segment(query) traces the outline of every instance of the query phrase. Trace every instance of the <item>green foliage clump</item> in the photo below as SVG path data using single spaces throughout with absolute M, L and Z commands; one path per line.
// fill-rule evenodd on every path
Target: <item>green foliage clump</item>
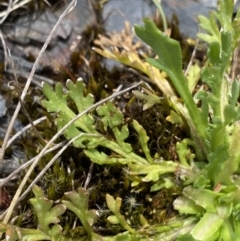
M 126 167 L 126 174 L 131 187 L 141 193 L 142 184 L 149 183 L 150 191 L 171 190 L 174 198 L 173 208 L 177 211 L 174 217 L 161 223 L 150 223 L 144 216 L 139 214 L 140 228 L 132 225 L 123 209 L 122 198 L 106 194 L 106 205 L 109 210 L 106 218 L 111 228 L 120 227 L 118 235 L 101 235 L 94 230 L 94 223 L 97 222 L 98 214 L 97 210 L 89 210 L 89 192 L 82 188 L 65 193 L 63 200 L 56 204 L 46 198 L 41 189 L 35 186 L 33 190 L 35 197 L 30 200 L 39 221 L 39 229 L 30 234 L 30 230 L 21 229 L 17 230 L 14 226 L 1 225 L 1 233 L 11 228 L 13 240 L 20 235 L 27 240 L 34 236 L 34 240 L 74 240 L 75 237 L 64 235 L 61 225 L 61 217 L 66 210 L 73 212 L 81 223 L 84 230 L 82 236 L 77 240 L 104 240 L 108 241 L 133 240 L 200 240 L 204 241 L 221 240 L 227 241 L 236 240 L 240 237 L 240 224 L 239 220 L 240 206 L 239 180 L 240 144 L 240 109 L 238 100 L 240 88 L 239 80 L 230 78 L 230 69 L 233 53 L 239 42 L 240 34 L 240 9 L 232 20 L 233 6 L 233 0 L 220 0 L 219 5 L 219 10 L 211 12 L 209 18 L 199 16 L 200 27 L 205 31 L 197 36 L 208 44 L 206 64 L 201 69 L 193 66 L 189 75 L 185 77 L 182 70 L 182 55 L 179 43 L 160 31 L 151 20 L 145 18 L 143 27 L 135 26 L 136 34 L 157 53 L 157 58 L 147 59 L 147 63 L 138 58 L 136 54 L 128 55 L 124 53 L 95 50 L 98 52 L 143 71 L 156 84 L 166 97 L 169 105 L 172 109 L 167 119 L 173 123 L 177 123 L 189 131 L 190 135 L 175 144 L 178 161 L 165 160 L 153 155 L 148 145 L 149 139 L 146 131 L 136 120 L 132 120 L 132 127 L 137 134 L 142 154 L 136 153 L 129 139 L 129 127 L 125 122 L 123 113 L 110 101 L 98 107 L 93 112 L 94 99 L 92 95 L 85 93 L 85 87 L 81 78 L 77 82 L 67 81 L 67 90 L 63 93 L 63 86 L 57 82 L 54 90 L 47 84 L 43 84 L 43 92 L 47 99 L 43 101 L 43 105 L 48 111 L 56 114 L 55 123 L 60 132 L 65 127 L 63 134 L 66 139 L 72 142 L 74 147 L 82 149 L 85 155 L 94 163 L 100 165 L 117 165 Z M 148 109 L 160 101 L 156 96 L 146 91 L 142 93 L 135 91 L 135 95 L 145 101 Z M 205 88 L 200 88 L 193 94 L 196 84 L 204 84 Z M 193 76 L 199 74 L 201 83 Z M 106 132 L 111 132 L 111 136 L 107 136 Z
M 69 139 L 79 136 L 73 143 L 74 147 L 85 148 L 85 154 L 94 162 L 98 164 L 124 164 L 129 166 L 129 175 L 133 177 L 131 185 L 135 187 L 144 182 L 152 182 L 151 190 L 155 191 L 164 188 L 176 187 L 176 183 L 171 176 L 174 174 L 183 181 L 183 194 L 174 201 L 174 208 L 186 216 L 184 220 L 179 218 L 179 225 L 178 232 L 189 220 L 191 229 L 179 232 L 178 240 L 185 238 L 192 240 L 230 240 L 238 238 L 239 223 L 238 218 L 239 202 L 238 179 L 240 155 L 240 145 L 239 141 L 240 127 L 239 123 L 240 117 L 240 110 L 238 102 L 239 94 L 239 83 L 237 79 L 230 80 L 229 74 L 232 55 L 238 43 L 240 35 L 239 25 L 240 10 L 232 21 L 233 4 L 231 0 L 219 2 L 219 11 L 213 11 L 208 18 L 199 16 L 200 26 L 206 33 L 199 33 L 198 37 L 208 43 L 207 62 L 201 71 L 200 78 L 208 87 L 210 91 L 203 91 L 201 87 L 193 97 L 192 92 L 197 82 L 187 82 L 182 70 L 182 56 L 179 43 L 160 31 L 151 20 L 145 19 L 143 27 L 135 27 L 136 34 L 156 52 L 158 59 L 147 59 L 149 64 L 166 73 L 170 79 L 175 89 L 168 85 L 168 89 L 164 93 L 169 99 L 169 103 L 173 109 L 169 118 L 172 122 L 177 121 L 182 123 L 190 132 L 190 137 L 176 144 L 176 148 L 180 163 L 169 161 L 158 161 L 151 157 L 147 144 L 149 138 L 138 122 L 133 121 L 133 126 L 139 137 L 139 141 L 146 158 L 141 157 L 133 152 L 130 143 L 126 143 L 129 134 L 122 115 L 111 102 L 97 108 L 96 112 L 101 119 L 104 130 L 111 129 L 115 139 L 109 140 L 95 129 L 95 122 L 91 112 L 82 117 L 69 126 L 64 133 L 65 137 Z M 70 97 L 76 105 L 79 113 L 93 104 L 93 98 L 89 95 L 85 97 L 83 93 L 83 85 L 80 80 L 75 85 L 70 81 L 66 84 L 69 90 L 67 94 L 62 94 L 62 87 L 57 84 L 55 93 L 45 84 L 43 90 L 49 100 L 42 103 L 49 111 L 59 113 L 55 123 L 60 129 L 77 115 L 67 106 L 67 98 Z M 120 198 L 115 199 L 107 195 L 108 208 L 115 214 L 109 217 L 110 223 L 120 224 L 131 234 L 136 232 L 126 222 L 123 216 L 119 212 L 121 204 Z M 162 235 L 170 235 L 168 240 L 174 237 L 169 234 L 177 229 L 174 228 L 157 235 L 158 239 Z M 110 156 L 98 150 L 99 145 L 111 150 Z M 159 74 L 163 81 L 157 83 L 161 90 L 167 85 L 163 75 Z M 182 103 L 176 98 L 175 90 L 182 99 Z M 191 151 L 190 147 L 195 150 L 195 155 Z M 149 65 L 145 70 L 149 72 Z M 147 230 L 141 233 L 147 234 Z M 151 235 L 154 240 L 155 235 Z
M 196 160 L 191 161 L 191 165 L 199 166 L 197 173 L 191 185 L 188 179 L 187 185 L 183 190 L 183 196 L 177 199 L 174 204 L 174 208 L 183 214 L 188 214 L 199 216 L 199 221 L 189 234 L 184 236 L 190 240 L 235 240 L 239 235 L 238 231 L 240 223 L 236 213 L 238 213 L 239 203 L 238 179 L 240 156 L 240 144 L 239 140 L 240 128 L 239 122 L 240 118 L 240 109 L 238 101 L 239 95 L 239 80 L 230 78 L 230 66 L 235 48 L 239 45 L 240 31 L 239 25 L 240 19 L 240 11 L 238 11 L 234 20 L 232 20 L 233 6 L 233 1 L 219 1 L 219 11 L 215 11 L 210 14 L 209 19 L 203 16 L 199 17 L 200 27 L 207 32 L 198 34 L 199 38 L 207 42 L 208 46 L 207 56 L 208 58 L 206 65 L 201 69 L 201 80 L 209 87 L 210 91 L 199 90 L 194 97 L 189 90 L 188 84 L 182 72 L 181 51 L 179 43 L 166 36 L 163 32 L 159 31 L 152 21 L 145 19 L 145 27 L 135 27 L 137 35 L 153 49 L 158 56 L 158 59 L 147 59 L 149 63 L 159 69 L 166 72 L 175 88 L 182 99 L 184 104 L 175 106 L 184 119 L 190 130 L 193 142 L 192 145 L 195 149 L 196 153 Z M 205 162 L 201 167 L 198 163 L 199 161 Z

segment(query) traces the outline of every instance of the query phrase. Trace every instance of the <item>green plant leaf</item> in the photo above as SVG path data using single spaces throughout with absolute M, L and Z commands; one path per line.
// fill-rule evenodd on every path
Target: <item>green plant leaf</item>
M 160 178 L 160 180 L 151 186 L 150 191 L 151 192 L 155 192 L 159 190 L 164 188 L 169 189 L 167 188 L 175 187 L 176 183 L 175 185 L 175 180 L 171 180 L 173 179 L 170 177 L 165 177 Z
M 115 208 L 116 202 L 114 198 L 112 198 L 114 197 L 108 194 L 106 194 L 106 199 L 107 205 L 110 211 L 112 211 L 114 213 L 115 212 Z
M 221 55 L 220 50 L 221 52 L 221 47 L 219 43 L 217 42 L 213 42 L 209 44 L 209 50 L 208 48 L 209 53 L 208 51 L 209 61 L 214 65 L 219 65 L 217 64 L 221 63 Z
M 181 141 L 182 142 L 177 142 L 176 147 L 176 151 L 180 160 L 181 164 L 185 166 L 190 166 L 193 161 L 194 156 L 195 158 L 194 154 L 191 154 L 189 147 L 189 146 L 193 146 L 196 144 L 191 140 L 186 138 Z
M 201 213 L 204 212 L 204 208 L 203 208 L 195 203 L 194 201 L 190 199 L 185 196 L 181 196 L 176 199 L 173 204 L 175 210 L 177 210 L 182 214 L 195 214 L 195 216 L 196 216 Z
M 193 64 L 195 65 L 191 65 L 187 75 L 186 77 L 188 85 L 188 87 L 191 93 L 193 93 L 193 91 L 194 91 L 197 84 L 200 78 L 200 76 L 201 68 L 197 65 L 199 64 Z
M 191 123 L 187 123 L 191 126 L 192 135 L 194 139 L 197 143 L 198 149 L 196 149 L 197 155 L 200 160 L 206 159 L 207 147 L 205 143 L 207 136 L 205 130 L 207 128 L 205 120 L 203 120 L 190 92 L 185 78 L 182 71 L 182 56 L 179 42 L 169 38 L 166 34 L 157 29 L 156 25 L 152 21 L 148 19 L 144 19 L 145 27 L 135 26 L 136 34 L 146 43 L 151 46 L 154 51 L 159 57 L 156 59 L 149 59 L 147 60 L 150 64 L 159 69 L 165 71 L 170 78 L 174 86 L 178 92 L 187 108 L 190 115 L 191 119 L 187 118 L 185 119 Z M 183 115 L 187 114 L 185 110 L 185 113 Z M 194 125 L 191 125 L 193 121 Z
M 143 151 L 145 155 L 147 160 L 149 163 L 153 163 L 153 159 L 150 154 L 150 151 L 148 147 L 148 143 L 147 145 L 149 138 L 145 130 L 136 120 L 133 120 L 133 126 L 134 128 L 137 132 L 139 136 L 139 141 Z
M 174 173 L 179 166 L 177 163 L 170 161 L 164 161 L 166 162 L 161 162 L 157 164 L 149 165 L 143 165 L 129 164 L 129 167 L 131 171 L 131 175 L 147 175 L 144 177 L 142 177 L 142 181 L 147 182 L 154 181 L 152 182 L 157 182 L 162 174 L 169 173 Z
M 59 223 L 60 221 L 59 216 L 60 216 L 65 212 L 66 208 L 64 205 L 60 204 L 53 206 L 53 201 L 49 200 L 46 197 L 45 198 L 41 189 L 35 185 L 33 188 L 33 191 L 35 195 L 35 198 L 30 199 L 30 202 L 33 206 L 38 218 L 39 226 L 44 233 L 49 234 L 52 232 L 52 228 L 55 226 L 51 227 L 50 226 L 50 225 Z
M 65 130 L 64 135 L 67 139 L 72 139 L 78 137 L 77 139 L 73 141 L 73 145 L 78 148 L 88 149 L 85 152 L 92 161 L 99 164 L 109 164 L 120 163 L 125 164 L 137 162 L 143 164 L 147 164 L 148 161 L 132 152 L 132 148 L 130 144 L 125 142 L 129 135 L 129 131 L 127 125 L 124 125 L 124 118 L 122 113 L 109 101 L 103 106 L 98 107 L 97 111 L 101 118 L 105 130 L 113 132 L 115 139 L 108 138 L 104 135 L 100 134 L 96 129 L 95 121 L 91 113 L 83 116 L 77 120 Z M 77 107 L 77 111 L 82 111 L 91 106 L 94 101 L 93 97 L 89 94 L 85 96 L 84 91 L 84 85 L 82 79 L 79 79 L 75 84 L 69 80 L 67 82 L 68 91 L 63 96 L 62 85 L 60 84 L 56 84 L 55 91 L 47 84 L 43 84 L 43 92 L 48 99 L 42 102 L 44 107 L 49 111 L 57 113 L 56 122 L 58 129 L 60 129 L 72 120 L 76 115 L 68 104 L 71 99 Z M 102 146 L 111 150 L 115 153 L 114 158 L 96 150 L 97 146 Z M 147 157 L 150 161 L 150 156 Z
M 218 146 L 215 151 L 215 152 L 209 154 L 208 158 L 209 162 L 209 163 L 206 167 L 208 179 L 209 179 L 215 183 L 219 181 L 218 175 L 222 172 L 223 166 L 226 160 L 228 160 L 229 156 L 228 149 L 230 148 L 226 145 L 223 146 Z M 221 138 L 221 137 L 222 136 L 218 137 Z
M 37 240 L 35 241 L 42 240 L 52 240 L 52 237 L 49 235 L 38 229 L 32 229 L 20 228 L 20 227 L 8 224 L 0 223 L 0 229 L 1 233 L 5 233 L 7 237 L 8 238 L 4 240 L 14 241 L 21 240 L 28 241 Z
M 231 96 L 229 98 L 229 102 L 232 107 L 235 108 L 238 101 L 239 96 L 240 92 L 240 84 L 238 80 L 236 79 L 234 79 L 234 80 L 231 87 Z
M 221 171 L 216 178 L 215 182 L 223 183 L 226 184 L 230 185 L 233 183 L 232 176 L 233 174 L 239 170 L 240 158 L 240 137 L 239 139 L 240 133 L 240 126 L 239 122 L 235 122 L 232 128 L 231 134 L 229 138 L 229 142 L 230 144 L 228 154 L 229 152 L 229 157 L 222 165 L 222 169 Z
M 183 193 L 186 197 L 190 199 L 194 202 L 199 206 L 210 212 L 216 212 L 217 204 L 216 206 L 218 198 L 222 195 L 222 194 L 214 192 L 210 190 L 204 189 L 196 189 L 190 186 L 184 188 Z
M 201 33 L 197 34 L 197 38 L 198 37 L 204 41 L 208 43 L 217 42 L 219 42 L 220 37 L 220 33 L 218 27 L 214 18 L 214 14 L 212 13 L 210 13 L 209 16 L 209 18 L 206 17 L 201 15 L 199 16 L 198 17 L 199 24 L 200 28 L 208 32 L 210 34 L 205 34 Z
M 93 97 L 90 95 L 84 96 L 83 89 L 84 85 L 82 79 L 79 79 L 75 85 L 72 81 L 68 80 L 67 83 L 69 90 L 64 96 L 63 91 L 63 87 L 61 83 L 57 83 L 55 87 L 55 92 L 48 84 L 44 83 L 43 88 L 43 94 L 49 99 L 42 101 L 43 106 L 50 112 L 58 113 L 56 120 L 57 126 L 59 130 L 77 115 L 69 108 L 68 103 L 68 97 L 71 97 L 77 106 L 78 110 L 83 110 L 89 107 L 93 104 Z M 73 138 L 81 133 L 88 133 L 97 134 L 97 133 L 94 127 L 94 118 L 89 114 L 83 116 L 77 120 L 74 124 L 70 125 L 64 133 L 67 139 Z M 86 136 L 83 136 L 74 141 L 74 146 L 83 148 L 85 147 L 82 142 L 87 139 Z
M 182 55 L 180 47 L 179 42 L 169 38 L 166 34 L 160 31 L 153 22 L 149 19 L 144 19 L 145 27 L 135 26 L 135 31 L 138 36 L 139 37 L 152 48 L 159 57 L 157 60 L 149 59 L 148 62 L 152 65 L 164 71 L 168 74 L 170 78 L 176 79 L 176 76 L 180 75 L 181 78 L 183 74 L 182 71 Z M 179 91 L 180 88 L 188 89 L 186 80 L 181 83 L 183 85 L 181 88 L 180 83 L 176 84 L 175 88 Z
M 222 27 L 223 25 L 223 30 L 226 31 L 232 31 L 232 16 L 234 8 L 234 4 L 233 1 L 219 1 L 219 15 L 222 17 L 218 18 L 221 22 Z
M 78 190 L 65 193 L 65 195 L 68 200 L 64 200 L 62 201 L 65 206 L 70 210 L 75 213 L 80 220 L 83 226 L 91 238 L 94 234 L 94 232 L 92 226 L 97 217 L 97 214 L 95 210 L 88 210 L 88 192 L 82 188 L 78 188 Z M 98 240 L 103 240 L 101 239 L 100 239 Z
M 221 230 L 219 230 L 222 225 L 224 221 L 224 218 L 219 217 L 219 215 L 213 212 L 206 212 L 204 215 L 194 228 L 190 233 L 195 239 L 201 241 L 205 241 L 210 239 L 212 240 L 216 240 L 216 233 L 220 231 Z
M 149 109 L 156 104 L 162 103 L 161 102 L 161 101 L 158 96 L 143 88 L 143 91 L 147 93 L 148 94 L 145 94 L 139 91 L 135 90 L 132 91 L 133 94 L 139 99 L 144 100 L 145 104 L 144 102 L 143 110 L 145 110 Z
M 107 130 L 108 126 L 113 132 L 117 142 L 122 149 L 123 149 L 125 153 L 129 153 L 133 150 L 132 149 L 130 144 L 124 142 L 127 137 L 129 136 L 129 132 L 127 126 L 125 125 L 122 126 L 121 130 L 119 130 L 119 126 L 123 124 L 124 122 L 123 114 L 119 111 L 117 109 L 113 104 L 113 103 L 109 101 L 106 105 L 98 107 L 97 110 L 98 114 L 102 117 L 102 121 L 104 125 L 104 129 Z
M 108 217 L 110 222 L 114 224 L 116 224 L 118 223 L 124 228 L 128 231 L 133 234 L 137 232 L 132 228 L 129 225 L 126 221 L 124 216 L 122 214 L 121 216 L 120 210 L 122 202 L 122 199 L 118 197 L 115 200 L 111 195 L 107 194 L 106 195 L 106 200 L 108 208 L 115 214 Z
M 115 215 L 111 215 L 107 217 L 107 221 L 108 220 L 110 224 L 115 224 L 113 225 L 119 224 L 119 220 Z
M 170 110 L 170 115 L 165 119 L 168 121 L 172 123 L 173 124 L 181 124 L 179 125 L 183 124 L 182 118 L 174 111 L 172 110 Z

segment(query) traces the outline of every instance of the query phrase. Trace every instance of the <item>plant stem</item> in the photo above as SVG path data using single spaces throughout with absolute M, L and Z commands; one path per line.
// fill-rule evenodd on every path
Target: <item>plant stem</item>
M 166 17 L 161 6 L 157 0 L 152 0 L 155 5 L 157 8 L 161 16 L 163 23 L 163 30 L 166 34 L 167 28 L 167 24 Z

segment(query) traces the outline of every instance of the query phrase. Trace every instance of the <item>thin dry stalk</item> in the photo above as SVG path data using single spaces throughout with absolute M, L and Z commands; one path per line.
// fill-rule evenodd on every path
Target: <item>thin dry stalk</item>
M 4 71 L 6 71 L 7 67 L 7 49 L 5 41 L 3 37 L 2 31 L 0 29 L 0 37 L 2 44 L 2 45 L 4 52 Z
M 3 23 L 3 22 L 10 13 L 19 8 L 25 5 L 31 1 L 33 0 L 24 0 L 18 3 L 13 4 L 9 4 L 7 10 L 0 12 L 0 18 L 4 17 L 3 18 L 4 20 L 2 21 L 1 19 L 1 23 Z
M 84 135 L 92 136 L 96 136 L 96 134 L 89 134 L 81 133 L 72 139 L 61 148 L 58 152 L 47 164 L 37 176 L 31 183 L 22 195 L 19 197 L 18 202 L 19 202 L 25 198 L 27 194 L 31 191 L 32 187 L 39 181 L 46 172 L 54 163 L 62 154 L 73 142 L 79 138 Z M 91 178 L 91 176 L 89 179 L 89 183 Z M 85 186 L 84 187 L 86 190 Z
M 17 74 L 15 70 L 14 62 L 9 49 L 8 48 L 9 53 L 8 53 L 11 66 L 13 71 L 13 75 L 15 80 L 15 82 L 13 82 L 16 90 L 18 94 L 19 100 L 21 104 L 22 110 L 24 114 L 28 120 L 32 127 L 34 132 L 38 138 L 41 144 L 46 144 L 45 140 L 42 137 L 33 123 L 33 122 L 30 116 L 27 111 L 23 102 L 20 97 L 21 95 L 21 87 L 18 81 Z
M 23 101 L 26 95 L 34 74 L 41 58 L 57 29 L 60 24 L 65 16 L 74 8 L 77 2 L 77 0 L 72 0 L 71 2 L 65 10 L 61 15 L 58 20 L 48 37 L 43 46 L 34 64 L 31 72 L 26 83 L 21 96 L 21 100 Z M 0 163 L 2 162 L 7 144 L 9 137 L 13 127 L 13 125 L 16 119 L 21 107 L 21 103 L 19 101 L 18 104 L 13 115 L 8 127 L 2 146 L 0 150 Z M 13 210 L 17 202 L 17 200 L 30 174 L 33 170 L 34 166 L 33 168 L 30 168 L 19 187 L 9 207 L 5 218 L 3 222 L 8 224 L 9 219 L 11 216 Z M 48 145 L 49 144 L 47 144 L 40 154 L 41 154 L 32 165 L 31 167 L 36 165 L 39 160 L 48 148 L 53 142 Z
M 4 22 L 9 15 L 10 14 L 13 3 L 12 0 L 9 0 L 9 2 L 7 8 L 6 13 L 1 20 L 0 23 L 1 24 Z
M 186 70 L 184 74 L 186 77 L 189 71 L 191 66 L 192 66 L 194 57 L 195 57 L 199 42 L 199 39 L 197 39 L 195 44 L 194 49 L 192 53 L 191 58 L 189 62 Z
M 86 190 L 89 184 L 91 179 L 94 166 L 94 163 L 92 162 L 91 161 L 91 165 L 90 165 L 86 180 L 85 179 L 84 189 Z
M 15 140 L 26 131 L 32 127 L 32 124 L 29 124 L 20 130 L 8 140 L 7 147 L 8 148 L 14 141 Z M 33 120 L 33 125 L 36 125 L 47 119 L 47 117 L 45 116 L 43 117 L 42 117 L 34 121 Z
M 0 188 L 4 186 L 6 186 L 7 183 L 11 181 L 14 177 L 24 170 L 36 160 L 37 156 L 28 161 L 23 164 L 13 172 L 7 177 L 1 180 L 0 184 Z M 44 155 L 53 151 L 61 147 L 65 146 L 66 142 L 67 141 L 63 141 L 63 142 L 57 144 L 47 150 L 44 154 Z
M 74 8 L 77 2 L 77 0 L 72 0 L 71 2 L 59 18 L 57 22 L 49 35 L 42 48 L 33 66 L 31 73 L 30 73 L 22 93 L 21 98 L 20 96 L 21 101 L 24 101 L 24 99 L 27 93 L 29 87 L 33 78 L 33 76 L 35 72 L 40 60 L 41 60 L 42 56 L 51 40 L 57 29 L 60 24 L 65 16 Z M 19 101 L 14 113 L 10 122 L 4 138 L 2 146 L 0 150 L 0 165 L 2 161 L 4 156 L 8 140 L 13 127 L 15 121 L 17 117 L 21 107 L 21 105 L 20 101 Z

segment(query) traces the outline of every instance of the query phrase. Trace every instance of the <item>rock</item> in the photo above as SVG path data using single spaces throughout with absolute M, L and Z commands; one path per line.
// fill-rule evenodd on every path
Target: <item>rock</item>
M 26 16 L 21 17 L 15 22 L 8 25 L 5 24 L 3 31 L 7 37 L 7 45 L 10 49 L 13 55 L 24 58 L 29 56 L 36 58 L 55 24 L 60 16 L 71 1 L 67 0 L 57 9 L 53 12 L 49 10 L 35 16 L 36 13 Z M 76 48 L 81 39 L 81 32 L 86 29 L 87 25 L 95 20 L 89 5 L 88 0 L 82 0 L 77 2 L 76 7 L 71 12 L 67 14 L 58 28 L 41 60 L 41 65 L 45 67 L 49 67 L 56 69 L 60 66 L 65 64 L 69 60 L 72 53 Z
M 39 44 L 43 45 L 48 37 L 50 33 L 59 18 L 51 12 L 47 10 L 40 14 L 32 20 L 33 16 L 24 16 L 18 19 L 15 23 L 13 28 L 8 29 L 6 34 L 7 39 L 18 44 L 23 45 L 28 45 L 32 44 L 34 45 Z M 65 40 L 69 37 L 72 31 L 72 25 L 68 20 L 63 20 L 57 29 L 55 34 L 51 40 L 50 47 L 54 47 L 57 43 L 59 38 Z M 6 29 L 6 24 L 5 27 Z
M 203 15 L 207 16 L 210 10 L 217 7 L 217 0 L 162 0 L 161 2 L 165 14 L 168 20 L 171 21 L 174 15 L 178 21 L 178 25 L 180 33 L 185 37 L 190 38 L 195 38 L 198 31 L 198 22 L 197 18 L 199 15 Z M 106 28 L 107 32 L 117 31 L 121 31 L 124 27 L 124 22 L 126 21 L 130 22 L 132 26 L 136 24 L 141 24 L 144 17 L 148 17 L 152 18 L 156 9 L 153 5 L 151 1 L 141 0 L 110 0 L 104 5 L 103 12 L 103 18 L 106 19 Z M 240 0 L 234 0 L 237 1 L 235 7 L 236 9 L 240 4 Z
M 0 118 L 6 114 L 7 109 L 6 104 L 6 100 L 2 97 L 4 96 L 0 95 Z
M 104 3 L 103 12 L 103 17 L 106 21 L 105 28 L 107 32 L 117 31 L 121 31 L 125 26 L 125 21 L 127 21 L 131 23 L 131 25 L 137 24 L 141 24 L 142 22 L 143 17 L 152 17 L 154 13 L 154 8 L 150 1 L 142 0 L 109 0 L 105 5 Z

